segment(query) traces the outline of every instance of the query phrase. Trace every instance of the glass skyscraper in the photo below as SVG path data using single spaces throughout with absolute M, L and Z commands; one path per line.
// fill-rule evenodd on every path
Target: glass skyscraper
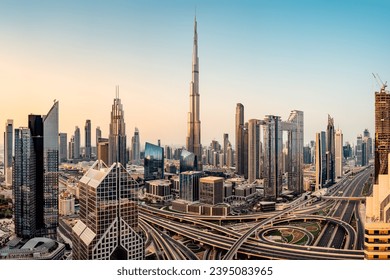
M 145 181 L 149 180 L 162 179 L 164 178 L 164 150 L 162 147 L 146 142 L 145 146 L 144 169 L 144 177 Z
M 181 172 L 190 171 L 196 171 L 198 166 L 197 162 L 197 158 L 195 155 L 195 154 L 183 149 L 181 152 L 180 159 L 180 174 Z

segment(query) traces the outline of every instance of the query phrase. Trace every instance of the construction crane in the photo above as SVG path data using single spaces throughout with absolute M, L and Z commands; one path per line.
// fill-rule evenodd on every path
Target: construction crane
M 384 84 L 379 75 L 380 74 L 376 74 L 376 76 L 373 72 L 372 74 L 374 77 L 379 87 L 381 88 L 381 92 L 385 92 L 385 90 L 387 86 L 387 80 Z

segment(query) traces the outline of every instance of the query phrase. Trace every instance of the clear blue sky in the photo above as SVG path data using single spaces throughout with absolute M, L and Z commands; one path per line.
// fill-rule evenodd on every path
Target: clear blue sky
M 83 141 L 85 119 L 91 119 L 93 130 L 99 125 L 107 137 L 111 107 L 115 93 L 115 85 L 120 85 L 120 94 L 124 108 L 129 142 L 136 125 L 140 131 L 141 141 L 156 142 L 158 138 L 165 144 L 185 144 L 187 115 L 189 108 L 189 83 L 191 79 L 191 63 L 194 13 L 196 7 L 199 41 L 202 143 L 207 146 L 213 138 L 222 142 L 222 133 L 229 133 L 230 140 L 234 145 L 234 118 L 236 102 L 245 105 L 245 120 L 252 118 L 262 119 L 267 114 L 280 115 L 285 121 L 292 109 L 305 111 L 305 143 L 315 138 L 315 133 L 326 128 L 328 114 L 335 118 L 335 126 L 343 130 L 345 141 L 356 142 L 356 136 L 366 128 L 374 135 L 374 91 L 379 89 L 371 73 L 378 73 L 384 81 L 390 78 L 389 62 L 390 58 L 390 1 L 274 1 L 267 0 L 245 1 L 32 1 L 0 0 L 0 92 L 2 100 L 0 106 L 0 124 L 11 118 L 15 120 L 15 126 L 26 126 L 28 113 L 46 114 L 55 99 L 60 100 L 60 130 L 68 133 L 68 140 L 77 124 L 81 129 Z M 0 125 L 0 132 L 4 131 L 4 125 Z

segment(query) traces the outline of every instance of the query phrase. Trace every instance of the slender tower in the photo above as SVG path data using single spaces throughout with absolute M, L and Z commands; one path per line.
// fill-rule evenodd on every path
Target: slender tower
M 198 166 L 198 170 L 202 170 L 201 163 L 202 156 L 201 135 L 200 108 L 199 81 L 199 66 L 198 49 L 197 26 L 196 18 L 195 16 L 194 25 L 194 41 L 193 50 L 192 73 L 192 80 L 190 84 L 190 110 L 188 114 L 188 129 L 187 133 L 186 144 L 187 150 L 195 154 L 197 158 Z

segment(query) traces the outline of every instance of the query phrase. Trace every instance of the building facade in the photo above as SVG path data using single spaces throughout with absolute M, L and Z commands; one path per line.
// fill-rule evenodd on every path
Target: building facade
M 92 152 L 91 141 L 91 120 L 86 120 L 85 127 L 85 158 L 90 161 Z
M 341 130 L 339 129 L 337 129 L 335 135 L 335 174 L 336 178 L 341 178 L 343 175 L 343 134 Z
M 164 177 L 164 150 L 162 147 L 146 142 L 145 146 L 144 169 L 144 181 L 159 179 L 163 179 Z
M 13 185 L 12 184 L 12 167 L 13 147 L 13 120 L 8 119 L 5 124 L 4 141 L 4 168 L 5 182 L 7 186 Z

